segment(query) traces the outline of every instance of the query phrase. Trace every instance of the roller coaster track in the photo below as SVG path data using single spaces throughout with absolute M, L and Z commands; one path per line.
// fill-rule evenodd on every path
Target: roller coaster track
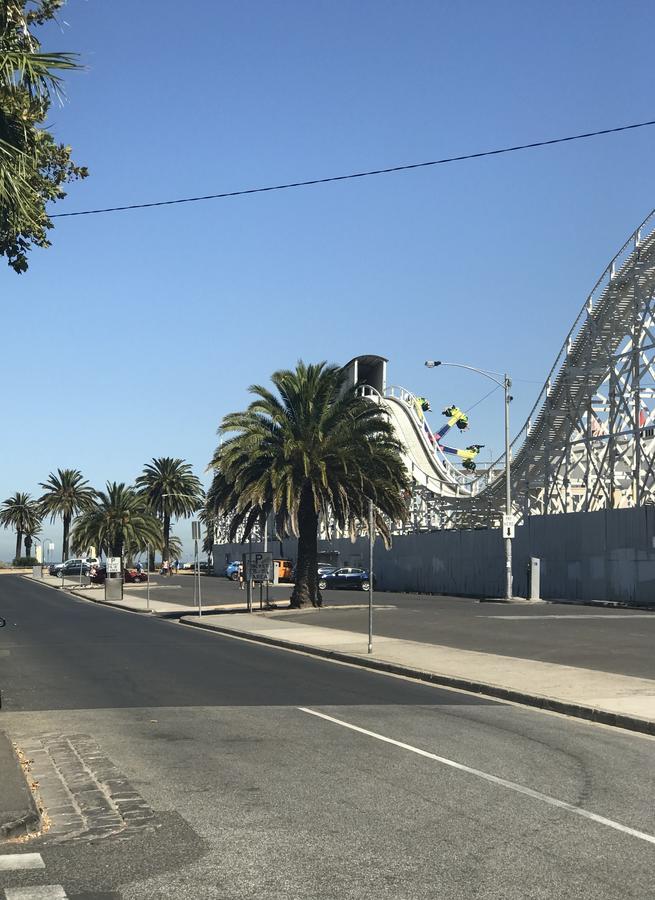
M 655 503 L 655 214 L 654 210 L 627 240 L 602 273 L 572 325 L 528 417 L 511 444 L 511 476 L 515 515 L 520 520 L 531 514 L 550 514 Z M 388 411 L 405 450 L 405 459 L 415 487 L 410 531 L 438 527 L 496 526 L 504 509 L 504 453 L 480 475 L 465 474 L 449 463 L 432 443 L 412 393 L 396 386 L 377 396 Z

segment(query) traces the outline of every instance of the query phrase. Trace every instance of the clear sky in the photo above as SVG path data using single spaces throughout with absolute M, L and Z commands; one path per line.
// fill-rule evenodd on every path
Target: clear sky
M 204 480 L 221 416 L 248 403 L 247 387 L 299 359 L 343 362 L 362 352 L 388 356 L 389 380 L 430 398 L 437 413 L 448 402 L 468 407 L 487 391 L 487 381 L 452 370 L 426 370 L 422 362 L 431 356 L 509 372 L 517 378 L 513 414 L 518 430 L 572 321 L 608 259 L 655 204 L 652 171 L 655 128 L 551 148 L 346 183 L 167 208 L 58 220 L 50 250 L 35 252 L 25 276 L 0 267 L 3 307 L 0 369 L 4 391 L 0 499 L 18 490 L 34 492 L 56 467 L 78 467 L 96 487 L 108 480 L 132 481 L 151 456 L 185 457 Z M 42 31 L 45 49 L 79 51 L 87 70 L 68 77 L 68 102 L 50 113 L 51 126 L 92 174 L 56 206 L 56 212 L 224 191 L 449 156 L 655 118 L 652 87 L 654 11 L 651 0 L 570 0 L 450 3 L 445 0 L 320 0 L 152 2 L 68 0 L 60 26 Z M 500 451 L 502 406 L 498 393 L 473 411 L 467 440 Z M 0 532 L 0 559 L 12 558 L 13 537 Z M 45 528 L 60 550 L 60 525 Z

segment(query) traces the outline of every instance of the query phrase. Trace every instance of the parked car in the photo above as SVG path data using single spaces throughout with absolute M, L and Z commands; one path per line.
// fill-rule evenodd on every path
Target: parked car
M 273 559 L 274 567 L 277 562 L 278 570 L 278 582 L 292 582 L 294 579 L 294 568 L 292 560 L 288 559 Z
M 242 563 L 239 561 L 231 561 L 227 566 L 224 573 L 226 577 L 236 582 L 239 578 L 239 575 L 242 569 Z
M 86 560 L 78 559 L 70 559 L 60 568 L 58 573 L 59 577 L 71 577 L 90 574 L 91 564 Z
M 143 569 L 140 573 L 136 567 L 130 567 L 123 570 L 123 574 L 124 583 L 139 583 L 147 581 L 147 572 Z M 91 583 L 102 584 L 106 579 L 106 565 L 99 565 L 91 573 Z
M 327 574 L 319 579 L 318 585 L 320 590 L 328 589 L 344 589 L 368 591 L 370 584 L 369 574 L 365 569 L 348 567 L 344 568 L 336 569 L 332 574 Z M 372 582 L 375 588 L 375 575 Z
M 99 560 L 94 557 L 87 557 L 85 561 L 80 558 L 72 558 L 64 562 L 51 564 L 49 568 L 49 574 L 52 575 L 61 576 L 61 570 L 66 566 L 75 564 L 78 568 L 77 574 L 79 575 L 79 565 L 83 562 L 89 567 L 93 565 L 99 565 Z M 72 574 L 67 571 L 66 574 Z

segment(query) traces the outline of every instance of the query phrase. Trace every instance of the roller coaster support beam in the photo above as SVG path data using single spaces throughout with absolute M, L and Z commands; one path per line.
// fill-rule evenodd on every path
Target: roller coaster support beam
M 512 513 L 510 439 L 510 405 L 512 398 L 510 394 L 511 380 L 508 375 L 483 370 L 473 366 L 445 362 L 438 360 L 429 360 L 424 363 L 429 368 L 434 368 L 440 366 L 456 367 L 479 373 L 504 389 L 504 421 L 505 443 L 505 505 L 506 517 L 505 524 L 511 526 L 504 529 L 506 582 L 505 599 L 512 600 L 513 594 L 512 552 L 513 517 Z

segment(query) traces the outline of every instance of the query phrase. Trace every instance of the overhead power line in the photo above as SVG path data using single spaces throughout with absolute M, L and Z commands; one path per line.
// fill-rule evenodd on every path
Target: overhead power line
M 573 135 L 451 157 L 366 171 L 274 185 L 182 198 L 53 214 L 50 218 L 58 218 L 91 215 L 139 209 L 167 206 L 285 190 L 376 176 L 482 158 L 591 138 L 655 125 L 655 120 Z

